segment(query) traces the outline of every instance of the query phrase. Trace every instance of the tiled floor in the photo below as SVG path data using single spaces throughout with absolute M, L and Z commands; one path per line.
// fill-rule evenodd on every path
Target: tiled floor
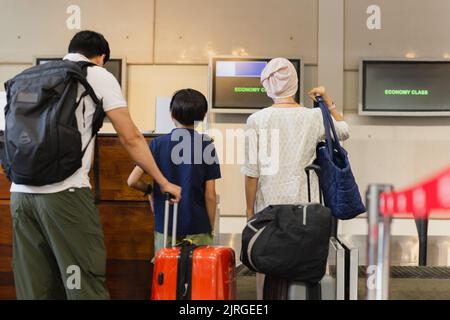
M 390 280 L 390 300 L 450 300 L 450 279 L 407 279 L 395 278 Z M 359 291 L 358 293 L 359 299 L 365 299 L 365 280 L 360 278 L 359 285 Z
M 256 300 L 256 276 L 238 276 L 237 279 L 237 299 L 240 300 Z
M 390 300 L 450 300 L 450 279 L 407 279 L 393 278 L 390 283 Z M 237 300 L 256 300 L 256 280 L 255 276 L 238 276 L 237 281 Z M 359 284 L 359 289 L 358 296 L 360 300 L 365 299 L 365 280 L 360 277 Z

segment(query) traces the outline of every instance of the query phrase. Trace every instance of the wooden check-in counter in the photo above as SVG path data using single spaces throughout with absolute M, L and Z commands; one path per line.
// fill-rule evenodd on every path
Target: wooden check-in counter
M 128 187 L 126 183 L 129 174 L 134 166 L 134 162 L 120 144 L 116 134 L 100 134 L 97 139 L 93 168 L 90 175 L 91 183 L 103 226 L 107 256 L 107 283 L 112 299 L 150 299 L 152 274 L 151 261 L 154 249 L 153 244 L 154 238 L 153 234 L 154 220 L 148 201 L 142 194 Z M 9 206 L 10 195 L 9 191 L 10 183 L 0 170 L 0 299 L 15 299 L 14 281 L 11 264 L 12 254 L 12 224 Z M 148 142 L 155 136 L 145 135 Z

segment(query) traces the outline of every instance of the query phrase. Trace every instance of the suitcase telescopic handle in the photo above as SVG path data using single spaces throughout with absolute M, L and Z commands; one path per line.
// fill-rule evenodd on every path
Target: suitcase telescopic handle
M 170 200 L 173 198 L 171 194 L 167 193 L 165 193 L 165 199 L 164 220 L 164 231 L 163 235 L 164 241 L 164 248 L 168 248 L 168 232 L 169 216 Z M 176 233 L 177 225 L 178 207 L 178 203 L 174 203 L 173 206 L 173 216 L 172 235 L 172 239 L 171 243 L 172 247 L 175 247 L 176 243 Z
M 308 198 L 308 202 L 311 202 L 311 189 L 310 176 L 310 172 L 313 171 L 319 176 L 319 174 L 321 170 L 320 166 L 313 164 L 311 164 L 305 168 L 306 175 L 307 177 L 307 182 Z M 319 199 L 321 203 L 322 201 L 322 193 L 320 183 L 319 181 Z

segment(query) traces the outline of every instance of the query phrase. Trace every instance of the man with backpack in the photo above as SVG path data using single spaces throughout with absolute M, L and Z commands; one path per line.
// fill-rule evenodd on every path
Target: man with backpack
M 110 53 L 109 44 L 101 34 L 90 31 L 83 31 L 76 34 L 69 44 L 69 54 L 65 56 L 63 61 L 52 62 L 26 70 L 6 83 L 8 103 L 5 110 L 6 118 L 3 148 L 0 152 L 5 173 L 12 180 L 11 193 L 11 212 L 13 219 L 13 267 L 17 299 L 108 299 L 109 295 L 105 282 L 106 256 L 102 227 L 90 188 L 89 174 L 94 148 L 94 137 L 101 126 L 105 115 L 109 118 L 118 134 L 121 143 L 136 163 L 160 185 L 163 191 L 173 194 L 176 202 L 180 200 L 181 188 L 170 183 L 159 171 L 142 135 L 132 121 L 119 84 L 112 74 L 102 67 L 108 61 Z

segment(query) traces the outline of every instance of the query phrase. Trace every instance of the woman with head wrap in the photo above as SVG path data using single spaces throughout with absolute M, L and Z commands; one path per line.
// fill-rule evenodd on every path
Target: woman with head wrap
M 261 211 L 269 205 L 308 203 L 306 174 L 303 169 L 314 162 L 316 155 L 316 145 L 325 138 L 322 114 L 320 108 L 311 109 L 302 106 L 294 99 L 298 89 L 298 77 L 295 69 L 291 62 L 284 58 L 277 58 L 270 61 L 266 66 L 261 75 L 261 82 L 269 97 L 273 99 L 273 105 L 255 113 L 248 118 L 247 123 L 246 159 L 241 171 L 246 177 L 245 182 L 245 187 L 247 207 L 246 212 L 247 218 L 251 219 L 254 214 Z M 334 119 L 338 136 L 341 140 L 345 140 L 349 137 L 348 126 L 343 120 L 342 115 L 338 113 L 334 104 L 322 86 L 311 90 L 308 95 L 314 100 L 317 95 L 322 95 Z M 316 177 L 312 177 L 311 188 L 313 201 L 318 201 L 318 182 Z M 262 299 L 264 275 L 257 274 L 257 293 L 258 299 Z

